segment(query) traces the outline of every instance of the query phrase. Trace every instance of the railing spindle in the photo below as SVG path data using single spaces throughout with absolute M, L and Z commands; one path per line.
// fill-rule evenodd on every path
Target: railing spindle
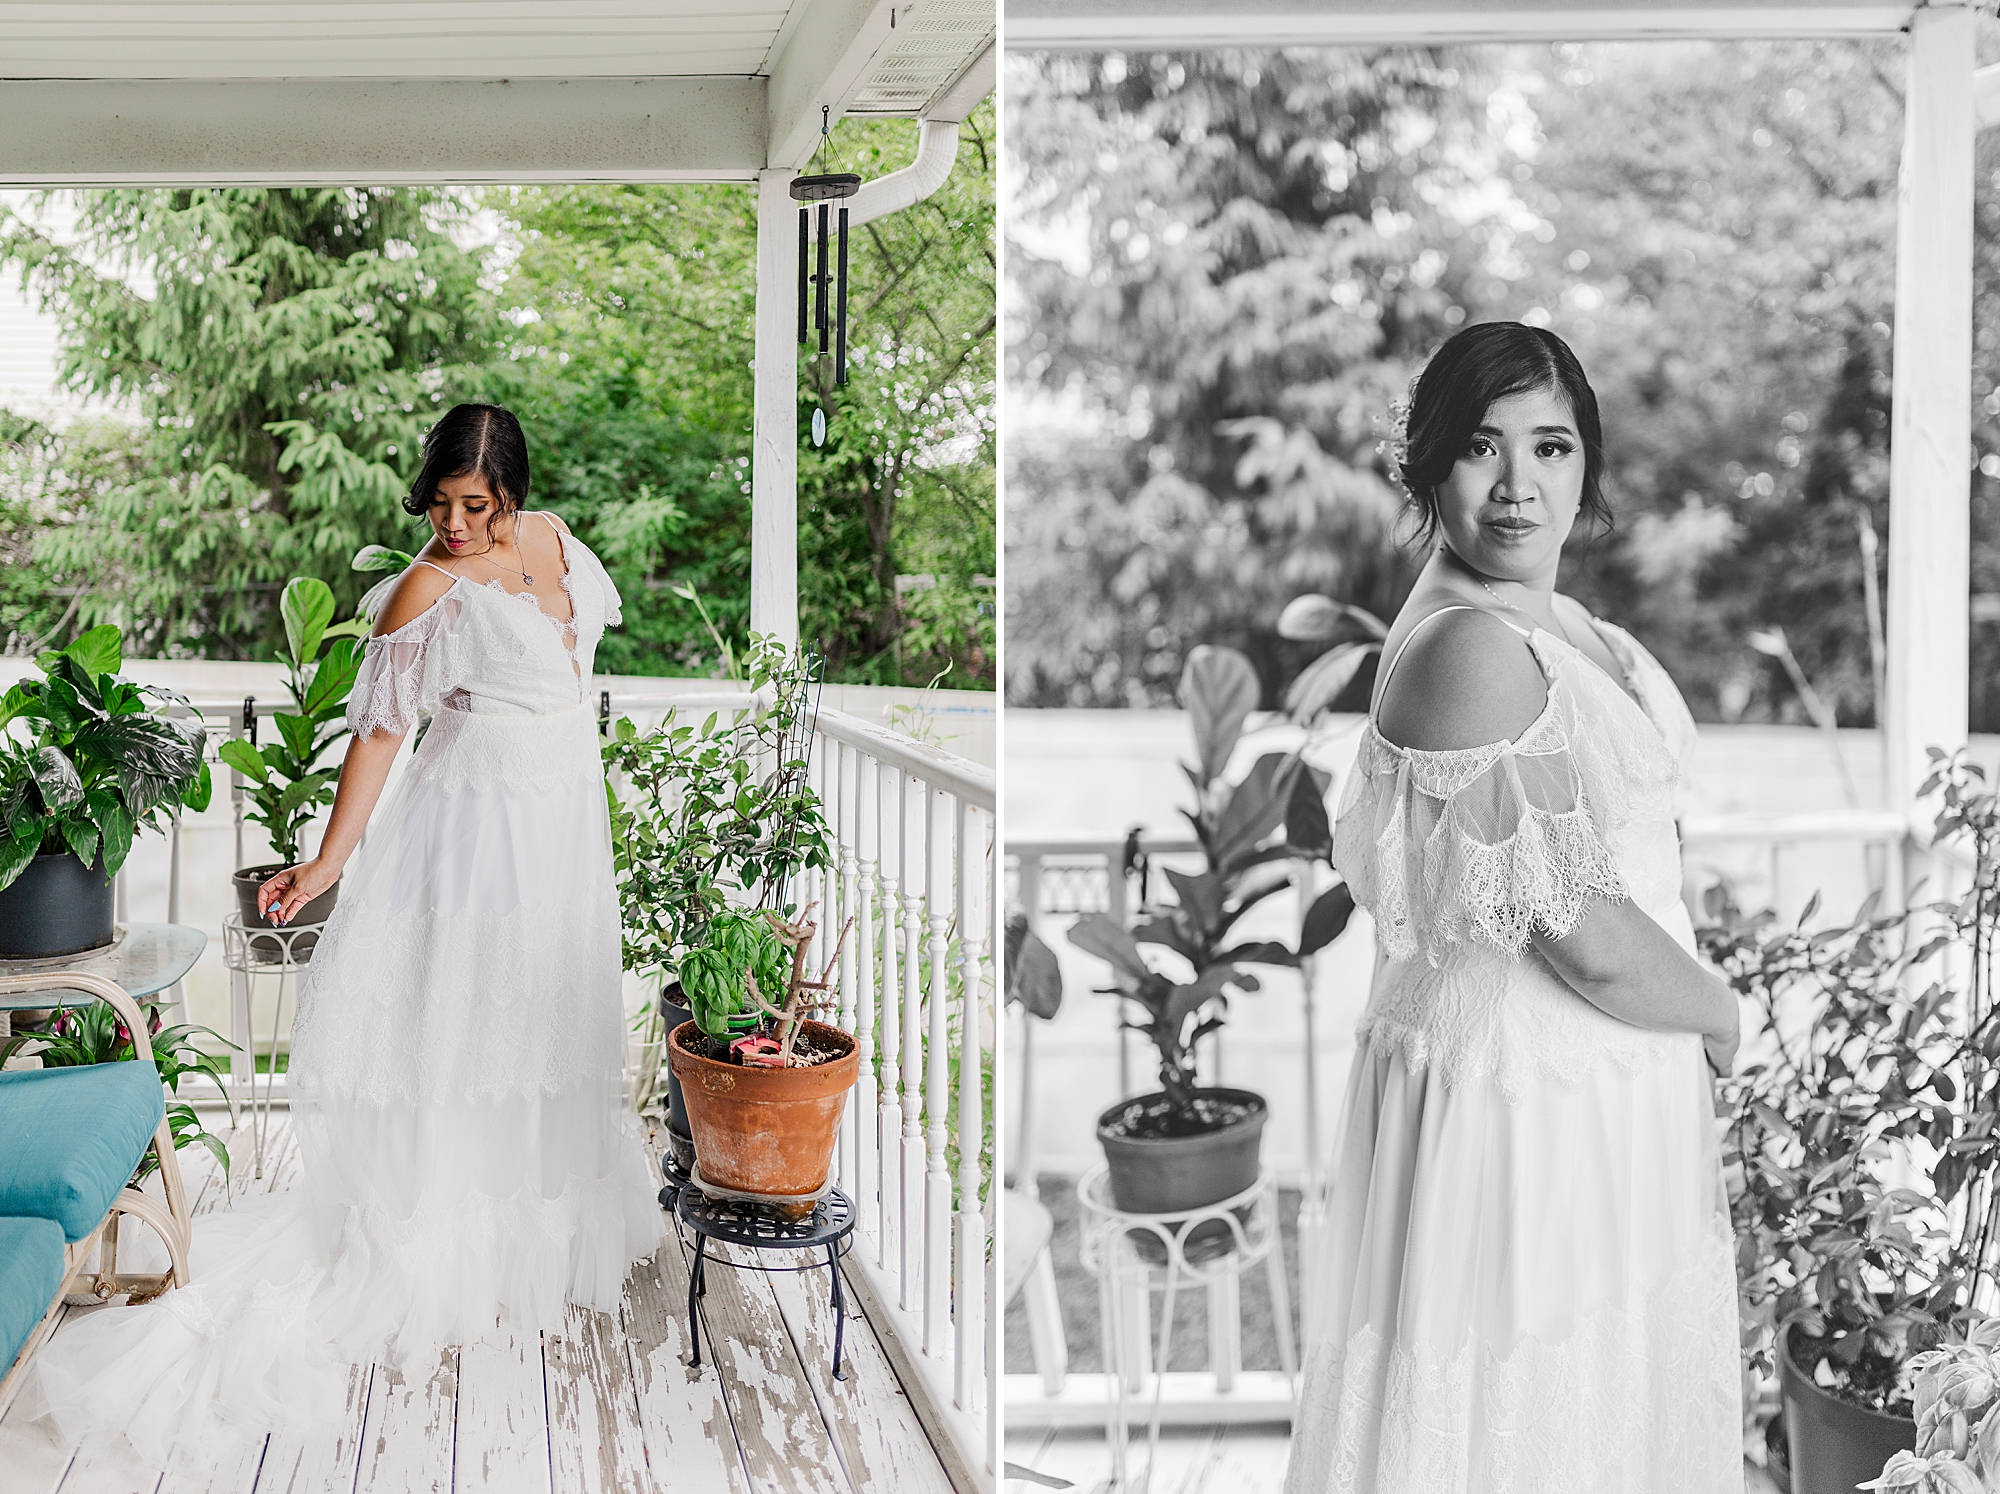
M 854 1197 L 864 1229 L 874 1225 L 876 1212 L 875 1195 L 879 1178 L 876 1112 L 875 1039 L 874 904 L 879 822 L 879 771 L 873 755 L 858 751 L 854 754 L 853 842 L 855 847 L 852 912 L 856 922 L 848 937 L 853 953 L 855 1023 L 859 1059 L 855 1094 L 849 1109 L 855 1154 Z
M 922 1125 L 924 1075 L 923 1056 L 922 996 L 924 921 L 929 901 L 927 870 L 927 836 L 924 818 L 932 790 L 923 785 L 919 796 L 906 791 L 899 802 L 899 867 L 904 890 L 902 913 L 903 1038 L 899 1208 L 901 1228 L 899 1272 L 899 1307 L 913 1314 L 920 1312 L 923 1275 L 923 1206 L 926 1145 Z M 912 813 L 913 797 L 924 807 Z
M 948 1069 L 948 956 L 954 864 L 946 793 L 927 787 L 925 795 L 926 871 L 929 935 L 929 981 L 925 1092 L 925 1109 L 928 1161 L 925 1192 L 924 1299 L 924 1353 L 942 1359 L 950 1350 L 951 1182 L 947 1162 L 949 1084 Z
M 905 790 L 902 770 L 877 762 L 873 768 L 879 776 L 876 809 L 878 832 L 878 871 L 881 889 L 879 1003 L 881 1033 L 879 1106 L 873 1129 L 874 1154 L 877 1160 L 877 1264 L 894 1273 L 901 1261 L 899 1059 L 898 908 L 902 890 L 901 803 Z
M 836 802 L 838 806 L 837 842 L 839 849 L 839 905 L 832 925 L 837 939 L 854 910 L 856 899 L 855 881 L 857 861 L 854 843 L 855 816 L 853 805 L 858 749 L 841 742 L 837 751 Z M 850 931 L 840 943 L 837 975 L 838 1025 L 854 1032 L 855 992 L 853 935 Z M 843 1109 L 838 1146 L 838 1172 L 841 1182 L 853 1193 L 858 1169 L 855 1116 L 851 1105 Z
M 988 901 L 985 895 L 986 841 L 981 811 L 957 799 L 955 827 L 959 964 L 961 981 L 958 1108 L 959 1164 L 959 1206 L 956 1219 L 953 1283 L 956 1349 L 954 1403 L 971 1415 L 980 1412 L 985 1316 L 985 1225 L 980 1196 L 980 1156 L 983 1131 L 982 1004 Z

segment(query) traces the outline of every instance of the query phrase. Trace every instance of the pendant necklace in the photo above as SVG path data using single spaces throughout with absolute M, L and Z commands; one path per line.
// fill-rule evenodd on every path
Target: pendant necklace
M 521 576 L 526 586 L 533 587 L 535 578 L 525 571 L 510 567 L 489 558 L 488 563 L 499 569 L 504 569 Z M 498 543 L 492 540 L 489 529 L 489 544 L 486 551 L 478 552 L 473 558 L 488 558 L 488 552 Z M 515 517 L 515 528 L 518 533 L 518 511 Z
M 1475 579 L 1479 585 L 1503 607 L 1529 617 L 1540 627 L 1540 619 L 1526 609 L 1501 597 L 1485 580 L 1475 574 Z M 1568 632 L 1559 612 L 1555 608 L 1552 600 L 1551 605 L 1551 614 L 1557 626 L 1557 630 L 1564 642 L 1577 651 L 1582 652 Z

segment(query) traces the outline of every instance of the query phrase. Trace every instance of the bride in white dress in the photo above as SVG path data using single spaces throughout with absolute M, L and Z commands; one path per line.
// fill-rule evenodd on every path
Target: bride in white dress
M 1671 679 L 1636 641 L 1553 591 L 1563 541 L 1582 511 L 1602 516 L 1597 403 L 1569 347 L 1547 331 L 1499 322 L 1465 329 L 1440 348 L 1413 390 L 1401 473 L 1436 548 L 1385 643 L 1375 702 L 1336 821 L 1334 861 L 1375 921 L 1379 956 L 1346 1095 L 1329 1190 L 1329 1245 L 1312 1270 L 1326 1307 L 1309 1346 L 1286 1491 L 1386 1494 L 1739 1494 L 1743 1487 L 1738 1340 L 1732 1243 L 1705 1059 L 1726 1071 L 1737 1044 L 1737 1002 L 1721 979 L 1695 960 L 1672 799 L 1693 747 L 1693 723 Z
M 161 1462 L 175 1440 L 329 1424 L 343 1414 L 348 1365 L 383 1361 L 426 1374 L 442 1348 L 506 1327 L 529 1335 L 561 1326 L 567 1302 L 614 1308 L 630 1265 L 656 1250 L 665 1228 L 642 1143 L 623 1113 L 620 931 L 595 714 L 586 698 L 597 639 L 619 616 L 619 596 L 595 555 L 550 515 L 522 512 L 529 470 L 519 423 L 498 406 L 458 405 L 430 432 L 408 509 L 429 516 L 435 537 L 385 601 L 349 703 L 351 742 L 319 855 L 269 881 L 259 900 L 280 923 L 335 881 L 358 844 L 404 737 L 424 711 L 434 719 L 344 887 L 301 986 L 288 1078 L 301 1165 L 299 1186 L 196 1220 L 192 1284 L 141 1307 L 110 1307 L 64 1325 L 34 1361 L 24 1404 L 71 1440 L 97 1428 L 124 1429 L 141 1453 Z

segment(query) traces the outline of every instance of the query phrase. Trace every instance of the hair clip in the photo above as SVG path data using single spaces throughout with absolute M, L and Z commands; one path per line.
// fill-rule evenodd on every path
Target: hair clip
M 1409 457 L 1408 426 L 1417 386 L 1422 376 L 1421 371 L 1412 377 L 1405 395 L 1391 399 L 1388 408 L 1388 434 L 1375 446 L 1376 453 L 1386 459 L 1394 479 L 1413 502 L 1416 496 L 1406 479 L 1404 469 Z

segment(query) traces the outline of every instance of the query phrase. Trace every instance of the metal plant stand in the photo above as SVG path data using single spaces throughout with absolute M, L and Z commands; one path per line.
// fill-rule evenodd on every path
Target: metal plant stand
M 835 1329 L 832 1370 L 834 1380 L 844 1380 L 843 1355 L 845 1310 L 839 1257 L 848 1252 L 857 1215 L 852 1199 L 838 1189 L 830 1190 L 807 1218 L 794 1223 L 780 1220 L 757 1205 L 708 1198 L 667 1160 L 664 1169 L 668 1184 L 660 1194 L 662 1205 L 672 1209 L 678 1225 L 693 1231 L 696 1242 L 689 1287 L 688 1313 L 692 1352 L 690 1367 L 698 1370 L 701 1364 L 698 1299 L 706 1293 L 706 1267 L 711 1259 L 724 1266 L 772 1273 L 803 1272 L 824 1267 L 829 1269 Z M 825 1251 L 825 1261 L 814 1259 L 802 1265 L 780 1266 L 709 1256 L 707 1247 L 711 1239 L 759 1251 Z
M 1107 1435 L 1113 1453 L 1113 1490 L 1126 1489 L 1127 1393 L 1136 1392 L 1150 1367 L 1155 1377 L 1150 1419 L 1146 1487 L 1157 1455 L 1163 1389 L 1178 1291 L 1183 1284 L 1209 1288 L 1211 1354 L 1220 1387 L 1227 1389 L 1239 1366 L 1238 1285 L 1243 1274 L 1260 1263 L 1265 1265 L 1282 1367 L 1296 1397 L 1297 1366 L 1277 1213 L 1277 1188 L 1273 1175 L 1265 1170 L 1250 1189 L 1207 1206 L 1171 1215 L 1123 1212 L 1111 1202 L 1108 1168 L 1101 1166 L 1082 1177 L 1076 1191 L 1082 1210 L 1081 1261 L 1098 1281 L 1102 1332 L 1112 1390 L 1107 1405 Z M 1156 1353 L 1150 1331 L 1151 1294 L 1156 1287 L 1164 1292 Z
M 231 910 L 223 918 L 223 954 L 231 985 L 231 1039 L 239 1051 L 232 1058 L 231 1089 L 247 1088 L 252 1123 L 255 1179 L 263 1178 L 264 1152 L 277 1065 L 278 1037 L 282 1027 L 286 993 L 319 940 L 325 925 L 318 923 L 276 927 L 244 926 L 240 912 Z M 256 1074 L 251 976 L 276 975 L 278 982 L 266 1071 L 260 1096 Z

